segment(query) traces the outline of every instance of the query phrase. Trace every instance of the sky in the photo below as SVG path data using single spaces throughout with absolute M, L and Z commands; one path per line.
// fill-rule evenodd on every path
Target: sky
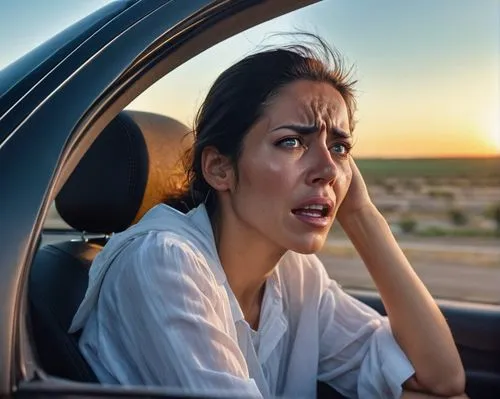
M 426 0 L 410 1 L 388 0 L 326 0 L 270 21 L 233 37 L 211 48 L 164 77 L 127 107 L 170 115 L 191 126 L 197 108 L 210 86 L 220 72 L 261 45 L 277 43 L 276 39 L 269 38 L 270 33 L 306 30 L 319 34 L 342 53 L 348 63 L 354 67 L 354 75 L 357 80 L 358 105 L 355 155 L 369 157 L 409 157 L 480 156 L 500 154 L 500 0 Z M 110 0 L 0 0 L 0 69 L 90 12 L 106 4 Z M 24 32 L 20 36 L 11 32 Z

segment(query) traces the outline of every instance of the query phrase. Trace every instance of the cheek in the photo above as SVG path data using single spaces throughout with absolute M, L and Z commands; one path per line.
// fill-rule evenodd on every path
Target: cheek
M 263 150 L 251 157 L 242 158 L 239 169 L 239 182 L 241 191 L 252 191 L 246 193 L 250 195 L 266 197 L 269 199 L 274 196 L 278 195 L 282 196 L 287 193 L 287 188 L 291 188 L 296 180 L 294 170 L 288 163 L 283 161 L 278 154 Z

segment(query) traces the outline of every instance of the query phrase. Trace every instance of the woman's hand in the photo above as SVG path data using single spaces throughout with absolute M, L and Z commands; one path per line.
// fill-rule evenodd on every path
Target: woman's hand
M 337 212 L 337 218 L 342 225 L 347 220 L 350 215 L 368 206 L 373 206 L 373 203 L 370 198 L 366 184 L 352 156 L 350 156 L 349 160 L 352 172 L 352 177 L 350 185 L 346 195 Z

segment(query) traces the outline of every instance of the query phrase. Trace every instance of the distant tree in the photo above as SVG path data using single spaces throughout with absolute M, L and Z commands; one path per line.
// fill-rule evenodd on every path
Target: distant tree
M 463 210 L 457 209 L 451 209 L 448 214 L 452 223 L 456 226 L 463 226 L 467 224 L 468 222 L 468 218 L 466 214 Z

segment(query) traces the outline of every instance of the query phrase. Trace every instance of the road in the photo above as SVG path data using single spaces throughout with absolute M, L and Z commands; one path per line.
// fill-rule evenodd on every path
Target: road
M 457 263 L 432 263 L 424 261 L 413 261 L 412 266 L 434 297 L 453 299 L 459 299 L 500 304 L 500 264 L 496 267 L 475 266 Z M 339 257 L 322 252 L 319 256 L 323 262 L 330 276 L 336 280 L 345 288 L 369 288 L 374 289 L 375 287 L 361 259 L 357 258 L 351 258 Z

